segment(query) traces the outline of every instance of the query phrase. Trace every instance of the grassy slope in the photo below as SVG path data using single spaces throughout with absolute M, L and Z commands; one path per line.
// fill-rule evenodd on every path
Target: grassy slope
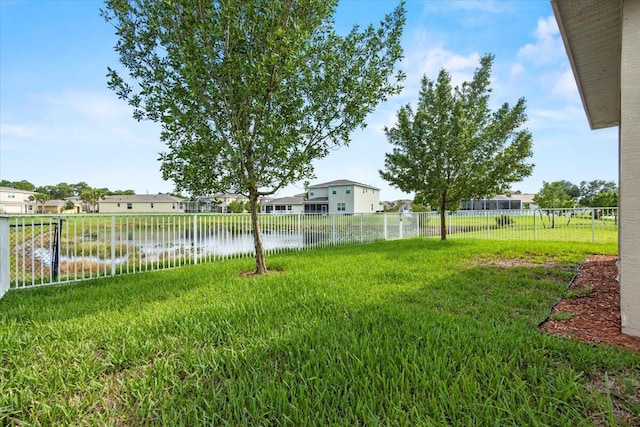
M 324 425 L 328 424 L 405 425 L 571 425 L 590 424 L 595 414 L 606 411 L 608 403 L 585 386 L 588 374 L 640 372 L 640 355 L 611 348 L 583 344 L 540 334 L 535 326 L 544 319 L 587 253 L 613 253 L 616 246 L 521 242 L 440 241 L 415 239 L 270 256 L 269 267 L 283 271 L 263 277 L 242 278 L 239 273 L 252 268 L 253 260 L 240 260 L 106 279 L 71 286 L 11 292 L 0 303 L 0 424 L 99 424 Z M 491 265 L 497 259 L 524 259 L 541 265 L 504 268 Z M 550 261 L 563 264 L 554 268 L 541 264 Z

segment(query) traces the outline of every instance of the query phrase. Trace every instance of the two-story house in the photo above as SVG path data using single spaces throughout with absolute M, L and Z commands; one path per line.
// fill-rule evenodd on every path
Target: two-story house
M 310 186 L 308 190 L 307 200 L 304 201 L 304 212 L 316 214 L 339 213 L 351 214 L 356 213 L 374 213 L 381 210 L 380 199 L 380 189 L 364 184 L 349 180 L 342 179 Z
M 0 214 L 32 214 L 36 213 L 36 202 L 29 200 L 31 196 L 36 194 L 35 192 L 7 187 L 0 187 Z

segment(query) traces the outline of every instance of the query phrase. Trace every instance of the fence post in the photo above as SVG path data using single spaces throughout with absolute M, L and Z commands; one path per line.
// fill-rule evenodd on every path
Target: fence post
M 197 218 L 197 214 L 194 213 L 193 218 L 193 237 L 192 241 L 193 247 L 193 263 L 194 265 L 198 263 L 198 237 Z
M 535 242 L 536 238 L 536 223 L 537 209 L 535 210 L 533 210 L 533 239 Z
M 10 280 L 10 247 L 9 224 L 9 216 L 0 216 L 0 298 L 9 290 Z
M 116 221 L 115 216 L 112 216 L 111 219 L 111 275 L 115 277 L 116 271 L 116 233 L 115 229 Z
M 403 239 L 403 225 L 402 214 L 400 211 L 399 216 L 399 239 Z
M 386 211 L 383 215 L 383 236 L 384 240 L 387 240 L 387 215 Z
M 592 243 L 596 242 L 595 241 L 595 223 L 596 209 L 593 209 L 592 212 Z
M 489 212 L 487 211 L 485 211 L 486 224 L 487 232 L 487 239 L 489 239 L 491 238 L 490 227 L 489 216 Z
M 297 236 L 301 239 L 301 243 L 299 247 L 298 246 L 298 250 L 304 249 L 304 241 L 305 241 L 304 237 L 302 233 L 301 224 L 302 213 L 297 214 Z
M 364 215 L 362 212 L 360 215 L 360 242 L 361 244 L 364 243 L 364 238 L 363 221 Z
M 336 214 L 334 214 L 331 216 L 332 220 L 332 246 L 337 246 L 336 229 Z

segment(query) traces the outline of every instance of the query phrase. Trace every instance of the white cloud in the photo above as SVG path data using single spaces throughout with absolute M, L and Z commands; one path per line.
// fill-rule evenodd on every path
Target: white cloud
M 450 73 L 453 86 L 459 85 L 463 82 L 471 79 L 476 68 L 480 67 L 480 54 L 476 52 L 465 55 L 454 52 L 445 48 L 442 43 L 434 45 L 428 41 L 426 30 L 415 31 L 412 42 L 405 49 L 405 55 L 401 67 L 408 77 L 404 84 L 406 94 L 416 95 L 422 78 L 425 74 L 429 79 L 435 79 L 440 70 L 444 68 Z
M 556 81 L 552 88 L 552 93 L 559 96 L 572 99 L 579 99 L 578 96 L 577 86 L 575 80 L 572 70 L 569 69 L 559 75 L 555 75 Z
M 534 32 L 535 42 L 527 44 L 520 49 L 518 53 L 518 58 L 527 60 L 536 65 L 541 65 L 553 63 L 564 57 L 564 49 L 555 18 L 552 15 L 545 19 L 539 18 L 536 29 Z
M 510 77 L 513 78 L 523 73 L 524 69 L 523 65 L 518 63 L 514 63 L 516 64 L 513 64 L 510 70 Z

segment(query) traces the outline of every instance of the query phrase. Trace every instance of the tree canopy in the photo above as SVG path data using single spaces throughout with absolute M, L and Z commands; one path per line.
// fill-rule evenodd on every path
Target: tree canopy
M 598 180 L 588 181 L 582 181 L 580 184 L 580 194 L 579 203 L 581 206 L 592 207 L 609 207 L 618 206 L 618 186 L 612 181 Z
M 129 77 L 110 67 L 107 85 L 134 108 L 134 118 L 151 120 L 162 124 L 161 138 L 168 150 L 160 154 L 162 177 L 174 182 L 178 190 L 185 190 L 195 196 L 219 192 L 232 192 L 248 196 L 252 216 L 257 274 L 267 271 L 256 210 L 259 197 L 273 194 L 288 184 L 313 177 L 312 161 L 327 156 L 332 148 L 348 144 L 352 130 L 365 126 L 365 117 L 381 102 L 400 91 L 399 83 L 403 76 L 395 67 L 402 54 L 400 40 L 405 19 L 402 3 L 376 27 L 355 28 L 343 37 L 334 30 L 333 17 L 337 0 L 226 0 L 222 1 L 164 0 L 108 0 L 103 16 L 114 25 L 119 38 L 115 48 Z
M 543 188 L 533 197 L 533 201 L 541 208 L 545 209 L 554 208 L 571 208 L 575 206 L 579 195 L 579 189 L 577 193 L 574 190 L 575 185 L 567 181 L 560 181 L 550 182 L 543 181 Z
M 493 55 L 484 55 L 472 80 L 454 88 L 448 71 L 441 69 L 436 81 L 423 77 L 417 105 L 415 112 L 409 104 L 401 108 L 397 115 L 397 122 L 393 128 L 385 128 L 387 139 L 394 147 L 392 152 L 385 155 L 385 169 L 380 171 L 380 175 L 390 183 L 405 192 L 416 192 L 416 202 L 439 209 L 441 218 L 441 239 L 446 240 L 446 210 L 457 210 L 461 201 L 492 196 L 509 188 L 509 184 L 519 181 L 531 174 L 533 165 L 525 161 L 532 155 L 532 137 L 529 131 L 521 128 L 526 120 L 524 98 L 520 98 L 512 108 L 507 102 L 494 111 L 489 108 L 490 78 Z

